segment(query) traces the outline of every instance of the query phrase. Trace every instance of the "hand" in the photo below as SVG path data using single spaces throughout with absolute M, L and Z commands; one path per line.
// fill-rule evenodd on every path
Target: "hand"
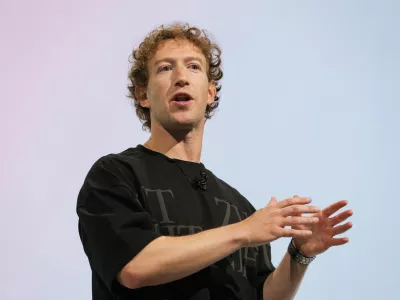
M 311 257 L 324 252 L 331 247 L 345 244 L 350 240 L 346 237 L 336 238 L 334 236 L 341 234 L 347 231 L 352 227 L 352 223 L 348 222 L 342 225 L 337 225 L 344 221 L 354 213 L 350 209 L 331 217 L 337 211 L 346 206 L 348 202 L 345 200 L 341 200 L 329 206 L 318 213 L 314 214 L 313 217 L 317 217 L 320 221 L 318 223 L 308 224 L 304 224 L 292 226 L 293 229 L 302 230 L 311 230 L 312 235 L 305 237 L 298 237 L 294 238 L 294 245 L 303 255 Z M 294 196 L 294 199 L 302 199 L 297 196 Z
M 249 217 L 239 223 L 238 223 L 244 236 L 245 243 L 244 247 L 255 247 L 275 240 L 281 237 L 306 238 L 312 235 L 311 229 L 312 225 L 318 222 L 318 218 L 313 216 L 301 216 L 302 213 L 318 213 L 320 209 L 313 206 L 306 206 L 311 202 L 311 198 L 288 198 L 282 201 L 278 202 L 275 197 L 272 197 L 270 202 L 263 208 L 257 211 Z M 285 226 L 292 226 L 295 225 L 299 225 L 306 226 L 303 228 L 285 228 Z

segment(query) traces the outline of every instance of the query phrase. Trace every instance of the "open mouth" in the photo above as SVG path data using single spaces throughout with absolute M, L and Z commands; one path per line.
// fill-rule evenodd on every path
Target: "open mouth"
M 180 103 L 189 102 L 191 100 L 193 100 L 191 96 L 187 94 L 183 93 L 178 93 L 180 94 L 175 95 L 173 99 L 173 101 L 180 102 Z

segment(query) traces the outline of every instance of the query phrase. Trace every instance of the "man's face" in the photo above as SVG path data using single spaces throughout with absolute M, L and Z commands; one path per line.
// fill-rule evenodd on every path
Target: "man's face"
M 213 103 L 216 91 L 214 83 L 209 83 L 207 75 L 207 63 L 205 57 L 199 49 L 188 41 L 180 40 L 168 40 L 160 45 L 155 54 L 149 62 L 148 67 L 149 79 L 146 91 L 146 97 L 141 101 L 141 105 L 150 109 L 152 127 L 157 123 L 168 130 L 192 129 L 203 121 L 206 106 Z M 179 94 L 179 97 L 174 97 Z

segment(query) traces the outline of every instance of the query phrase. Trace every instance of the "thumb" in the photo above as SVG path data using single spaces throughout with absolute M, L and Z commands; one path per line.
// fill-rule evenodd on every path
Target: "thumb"
M 270 201 L 269 201 L 268 205 L 272 205 L 277 203 L 278 202 L 276 198 L 277 197 L 271 197 Z

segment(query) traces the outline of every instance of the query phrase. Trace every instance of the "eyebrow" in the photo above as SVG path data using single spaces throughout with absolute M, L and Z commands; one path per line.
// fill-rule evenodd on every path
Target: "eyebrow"
M 177 60 L 176 59 L 168 57 L 160 59 L 156 61 L 155 60 L 154 67 L 162 62 L 168 62 L 172 63 Z M 200 57 L 193 56 L 189 56 L 184 58 L 184 62 L 192 61 L 194 60 L 200 62 L 201 64 L 205 63 L 203 61 Z

